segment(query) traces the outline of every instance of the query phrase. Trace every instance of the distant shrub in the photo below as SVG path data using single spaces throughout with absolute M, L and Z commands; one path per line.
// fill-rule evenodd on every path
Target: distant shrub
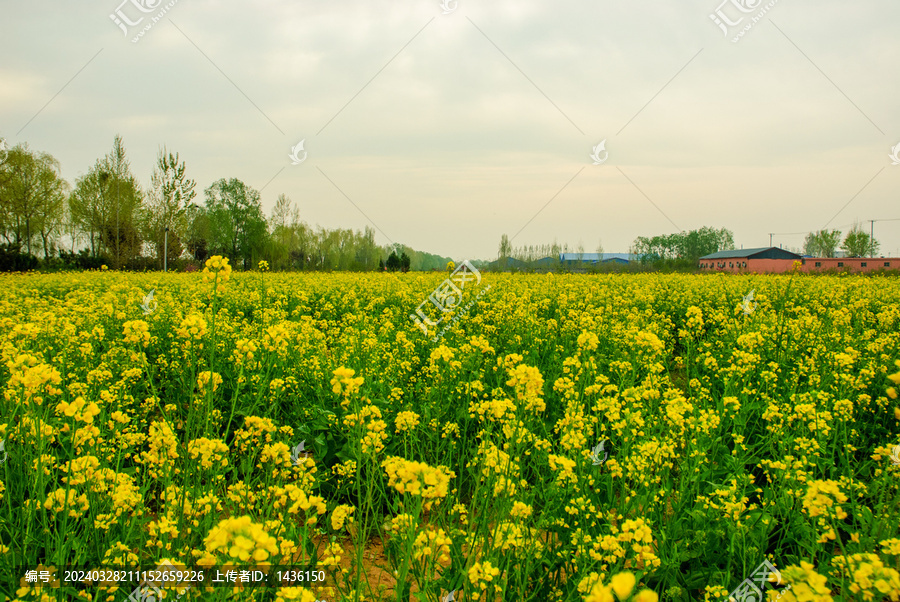
M 40 261 L 33 255 L 21 252 L 20 246 L 11 243 L 9 244 L 0 244 L 0 271 L 8 272 L 17 271 L 25 271 L 37 269 Z

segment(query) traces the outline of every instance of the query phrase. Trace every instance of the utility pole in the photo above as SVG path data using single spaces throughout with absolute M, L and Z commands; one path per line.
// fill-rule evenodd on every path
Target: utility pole
M 770 245 L 768 246 L 772 247 L 773 245 L 773 233 L 769 233 L 770 239 Z
M 874 258 L 874 224 L 875 220 L 870 220 L 870 258 Z
M 168 225 L 165 229 L 164 246 L 164 273 L 167 272 L 167 242 L 169 227 L 168 229 Z

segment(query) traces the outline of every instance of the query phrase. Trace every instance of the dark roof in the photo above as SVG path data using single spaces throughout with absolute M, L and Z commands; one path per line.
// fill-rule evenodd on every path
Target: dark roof
M 798 260 L 802 256 L 777 247 L 764 247 L 760 248 L 756 248 L 722 251 L 704 256 L 699 259 L 704 260 L 737 259 L 748 259 L 752 258 L 761 259 L 793 259 Z

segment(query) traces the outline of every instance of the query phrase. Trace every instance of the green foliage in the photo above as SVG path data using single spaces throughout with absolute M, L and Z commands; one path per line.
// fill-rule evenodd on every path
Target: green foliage
M 30 255 L 36 243 L 42 245 L 45 258 L 49 258 L 53 250 L 54 237 L 58 233 L 64 218 L 64 204 L 70 185 L 60 176 L 60 164 L 51 154 L 30 151 L 26 145 L 18 145 L 5 153 L 5 160 L 0 165 L 0 235 L 9 243 L 24 247 Z
M 692 265 L 702 256 L 724 250 L 730 250 L 734 248 L 733 234 L 730 230 L 723 228 L 717 230 L 710 227 L 703 227 L 698 230 L 694 230 L 666 235 L 655 236 L 651 238 L 637 237 L 633 243 L 632 252 L 643 257 L 643 261 L 647 263 L 655 263 L 665 260 L 681 259 Z
M 824 257 L 829 258 L 835 256 L 835 252 L 840 242 L 840 238 L 841 234 L 839 230 L 822 230 L 815 232 L 808 233 L 804 243 L 804 252 L 815 257 Z
M 21 248 L 17 245 L 12 243 L 0 244 L 0 272 L 24 271 L 33 270 L 38 267 L 38 259 L 32 255 L 21 252 Z
M 870 234 L 863 231 L 859 224 L 855 224 L 842 243 L 842 249 L 851 257 L 872 257 L 876 256 L 880 248 L 880 243 L 870 237 Z
M 267 223 L 263 214 L 260 199 L 260 193 L 237 179 L 219 179 L 205 190 L 206 200 L 206 210 L 209 221 L 209 243 L 210 251 L 243 260 L 245 270 L 252 264 L 254 257 L 261 255 L 267 234 Z
M 75 189 L 69 199 L 69 209 L 73 223 L 83 232 L 87 233 L 92 254 L 96 257 L 104 253 L 110 257 L 112 267 L 119 268 L 140 254 L 143 241 L 139 229 L 143 195 L 137 179 L 132 175 L 122 138 L 117 135 L 110 153 L 97 161 L 87 174 L 76 180 Z
M 183 242 L 188 238 L 189 224 L 187 210 L 196 195 L 196 182 L 185 175 L 185 163 L 179 160 L 178 154 L 167 153 L 164 148 L 159 154 L 142 210 L 142 225 L 144 236 L 153 246 L 158 260 L 158 268 L 164 267 L 163 257 L 168 251 L 168 261 L 171 262 L 181 256 L 184 247 Z
M 387 270 L 391 272 L 397 271 L 400 269 L 401 265 L 400 257 L 395 252 L 391 252 L 387 260 L 386 265 Z

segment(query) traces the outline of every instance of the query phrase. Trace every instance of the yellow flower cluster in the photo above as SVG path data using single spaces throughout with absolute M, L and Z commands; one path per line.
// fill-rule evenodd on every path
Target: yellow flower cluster
M 267 351 L 283 357 L 287 354 L 291 330 L 284 324 L 276 324 L 267 328 L 262 339 L 262 347 Z
M 336 542 L 332 542 L 324 548 L 320 561 L 323 567 L 339 567 L 342 558 L 343 550 L 340 544 Z M 348 572 L 345 568 L 343 572 Z
M 692 334 L 697 335 L 701 334 L 704 327 L 703 312 L 698 306 L 692 306 L 687 309 L 686 316 L 687 317 L 686 324 L 687 328 Z
M 311 591 L 302 587 L 282 587 L 277 590 L 275 596 L 276 594 L 275 602 L 316 602 L 316 595 Z
M 450 479 L 456 476 L 454 472 L 443 466 L 433 467 L 421 462 L 410 461 L 396 456 L 392 456 L 383 461 L 381 465 L 389 479 L 388 485 L 395 488 L 399 492 L 421 497 L 427 501 L 424 508 L 429 509 L 434 501 L 447 496 Z
M 354 377 L 355 370 L 344 367 L 340 367 L 333 371 L 333 377 L 331 381 L 333 393 L 347 397 L 358 392 L 364 381 L 363 377 Z
M 273 503 L 273 508 L 284 514 L 296 515 L 302 513 L 308 517 L 304 524 L 311 526 L 316 524 L 318 515 L 326 514 L 325 500 L 321 497 L 309 494 L 297 485 L 290 483 L 284 486 L 274 486 L 269 490 Z M 310 510 L 316 510 L 311 516 Z
M 200 465 L 203 469 L 218 468 L 225 468 L 228 464 L 228 459 L 226 455 L 228 451 L 228 447 L 222 440 L 218 439 L 199 438 L 188 442 L 188 455 L 195 460 L 199 457 L 200 461 Z
M 540 534 L 536 529 L 528 528 L 511 521 L 503 521 L 498 525 L 493 542 L 493 548 L 505 552 L 513 548 L 518 557 L 524 557 L 529 551 L 534 558 L 539 558 L 544 548 L 540 538 Z
M 63 511 L 67 511 L 69 517 L 76 518 L 80 517 L 82 513 L 87 511 L 89 507 L 88 497 L 84 494 L 79 495 L 72 489 L 68 489 L 58 488 L 50 494 L 43 504 L 44 508 L 52 511 L 57 514 Z
M 144 452 L 135 460 L 147 466 L 149 475 L 154 479 L 158 479 L 172 471 L 179 472 L 178 468 L 173 468 L 175 460 L 179 458 L 178 450 L 179 442 L 170 424 L 166 422 L 153 422 L 149 428 L 149 441 L 150 447 L 149 451 Z
M 207 281 L 215 283 L 217 292 L 223 292 L 225 283 L 229 280 L 232 272 L 232 268 L 229 264 L 229 258 L 217 255 L 211 257 L 206 261 L 203 274 Z
M 840 521 L 846 518 L 847 514 L 840 505 L 848 500 L 847 496 L 840 490 L 840 484 L 832 480 L 818 480 L 810 482 L 803 500 L 803 506 L 806 512 L 810 517 L 819 519 L 818 524 L 823 531 L 819 539 L 820 543 L 836 539 L 836 534 L 831 524 L 829 524 L 829 519 L 836 519 Z
M 585 331 L 579 335 L 576 341 L 578 348 L 589 352 L 597 349 L 599 345 L 599 339 L 595 333 Z
M 489 399 L 482 402 L 474 401 L 470 403 L 469 410 L 470 417 L 478 416 L 481 421 L 487 419 L 495 421 L 501 421 L 505 419 L 511 419 L 515 417 L 516 407 L 511 400 L 502 398 L 497 399 Z
M 206 552 L 210 555 L 198 563 L 202 565 L 209 566 L 215 562 L 215 554 L 224 554 L 234 561 L 246 562 L 251 561 L 258 563 L 266 561 L 273 555 L 278 553 L 277 541 L 265 531 L 262 525 L 253 522 L 250 516 L 240 516 L 242 517 L 224 519 L 211 529 L 210 533 L 204 540 Z
M 331 522 L 332 529 L 336 531 L 342 529 L 345 524 L 349 524 L 353 522 L 352 514 L 355 510 L 354 506 L 344 505 L 339 505 L 332 511 Z
M 255 416 L 247 416 L 244 420 L 243 426 L 235 432 L 235 440 L 238 449 L 242 451 L 256 450 L 263 445 L 274 441 L 273 435 L 280 433 L 290 437 L 293 430 L 288 427 L 277 428 L 271 419 Z
M 556 483 L 564 488 L 568 484 L 575 484 L 579 481 L 574 471 L 576 465 L 575 461 L 565 457 L 552 454 L 548 454 L 550 469 L 556 474 Z
M 208 326 L 206 321 L 201 314 L 192 314 L 183 319 L 179 327 L 175 329 L 177 335 L 181 338 L 192 340 L 202 339 L 208 333 Z
M 360 413 L 353 413 L 346 415 L 343 422 L 345 426 L 352 428 L 359 426 L 364 427 L 360 440 L 361 447 L 363 454 L 378 453 L 384 449 L 384 443 L 387 438 L 387 423 L 382 419 L 382 414 L 380 410 L 377 406 L 369 404 L 360 409 Z
M 347 483 L 352 483 L 357 471 L 357 463 L 351 459 L 344 462 L 335 464 L 330 471 L 335 475 L 338 487 Z
M 418 523 L 415 517 L 404 513 L 392 518 L 386 526 L 386 529 L 391 532 L 395 536 L 400 536 L 408 532 L 416 527 Z
M 212 381 L 212 392 L 216 391 L 223 381 L 221 375 L 217 373 L 208 371 L 203 371 L 198 376 L 197 383 L 199 391 L 202 395 L 206 392 L 210 382 Z
M 501 572 L 499 568 L 492 566 L 490 562 L 486 561 L 483 563 L 477 562 L 473 564 L 468 571 L 468 577 L 473 586 L 479 588 L 481 592 L 485 592 L 495 579 L 500 576 Z M 473 600 L 480 600 L 480 593 L 476 591 L 472 593 Z
M 476 455 L 477 461 L 470 462 L 467 467 L 473 466 L 477 464 L 481 466 L 481 481 L 493 482 L 493 496 L 498 497 L 504 495 L 511 496 L 515 495 L 519 482 L 520 468 L 517 462 L 511 459 L 509 454 L 501 450 L 495 445 L 487 441 L 482 441 L 479 445 Z M 527 486 L 527 481 L 522 479 L 522 486 Z
M 22 354 L 14 360 L 8 361 L 6 365 L 10 372 L 8 387 L 4 394 L 6 400 L 11 401 L 14 397 L 18 388 L 22 387 L 21 402 L 26 406 L 32 403 L 39 406 L 43 404 L 43 394 L 52 395 L 60 395 L 63 391 L 56 386 L 62 382 L 62 377 L 57 369 L 40 361 L 37 357 L 29 354 Z
M 451 538 L 445 533 L 443 529 L 428 527 L 418 534 L 413 545 L 413 555 L 416 560 L 422 560 L 429 557 L 438 561 L 446 563 L 450 562 L 450 546 L 452 542 Z
M 538 368 L 524 365 L 519 365 L 508 370 L 510 378 L 505 384 L 514 388 L 516 393 L 516 400 L 523 404 L 526 411 L 533 412 L 542 412 L 546 409 L 546 405 L 542 397 L 544 381 L 542 376 Z
M 232 356 L 236 364 L 240 366 L 253 367 L 252 364 L 255 358 L 255 354 L 258 349 L 257 343 L 249 339 L 243 338 L 236 341 L 234 350 Z
M 900 574 L 896 569 L 885 566 L 882 560 L 875 554 L 858 553 L 847 556 L 836 556 L 831 563 L 837 568 L 839 573 L 850 581 L 849 589 L 853 593 L 858 595 L 862 592 L 864 600 L 874 600 L 888 596 L 892 600 L 900 600 Z
M 151 337 L 149 331 L 149 325 L 144 320 L 136 320 L 134 321 L 125 322 L 123 326 L 126 343 L 137 344 L 146 347 L 149 345 Z
M 519 501 L 515 501 L 511 510 L 510 511 L 510 516 L 514 518 L 520 518 L 524 519 L 530 517 L 533 511 L 532 507 Z
M 625 520 L 617 537 L 618 541 L 627 544 L 631 544 L 630 549 L 637 554 L 637 560 L 648 567 L 659 567 L 661 564 L 661 559 L 653 552 L 653 538 L 651 529 L 642 518 L 631 520 Z
M 784 581 L 790 585 L 792 589 L 784 591 L 780 594 L 785 602 L 835 602 L 831 594 L 832 589 L 827 583 L 827 578 L 817 572 L 812 564 L 802 560 L 799 566 L 794 565 L 786 567 L 781 573 Z
M 888 377 L 894 385 L 900 385 L 900 360 L 896 360 L 894 365 L 898 368 L 898 372 L 890 375 Z M 897 399 L 898 395 L 897 391 L 894 387 L 890 387 L 887 392 L 891 399 Z
M 414 430 L 420 421 L 420 415 L 411 411 L 403 411 L 398 413 L 395 422 L 395 432 L 399 433 L 402 432 L 406 432 Z
M 93 423 L 93 418 L 101 413 L 99 407 L 95 402 L 87 403 L 84 398 L 80 396 L 70 403 L 62 401 L 56 406 L 55 411 L 57 415 L 63 415 L 67 417 L 74 418 L 78 421 L 89 423 Z
M 579 581 L 578 591 L 583 594 L 583 602 L 615 602 L 617 597 L 620 602 L 628 600 L 634 590 L 636 583 L 636 578 L 632 572 L 621 572 L 611 577 L 609 584 L 604 584 L 601 576 L 594 572 Z M 659 596 L 650 589 L 643 589 L 633 598 L 633 602 L 658 602 Z M 612 597 L 614 592 L 616 597 Z

